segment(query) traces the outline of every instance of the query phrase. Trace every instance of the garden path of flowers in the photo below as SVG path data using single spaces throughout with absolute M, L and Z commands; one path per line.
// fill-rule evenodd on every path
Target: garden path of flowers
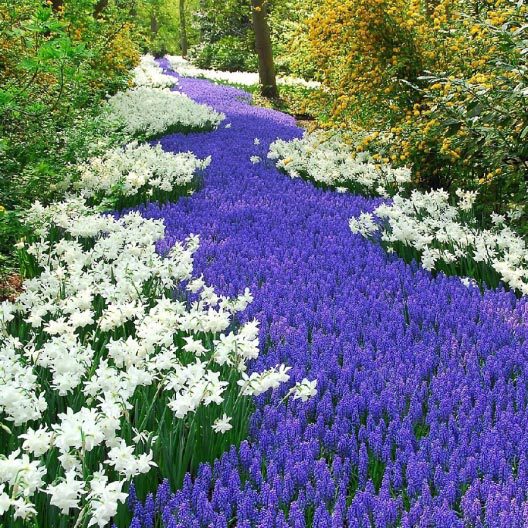
M 261 320 L 261 351 L 256 368 L 287 362 L 294 380 L 317 379 L 318 395 L 307 402 L 279 403 L 286 387 L 272 397 L 261 395 L 251 422 L 249 439 L 210 467 L 203 465 L 195 482 L 187 478 L 182 489 L 173 495 L 164 484 L 144 505 L 130 497 L 135 513 L 132 528 L 151 527 L 158 513 L 166 527 L 367 527 L 520 527 L 528 524 L 528 405 L 528 304 L 509 293 L 466 287 L 457 277 L 437 277 L 384 252 L 382 248 L 350 232 L 348 220 L 362 211 L 372 210 L 379 201 L 322 190 L 301 180 L 284 176 L 265 159 L 269 144 L 277 138 L 288 139 L 302 135 L 290 116 L 250 105 L 247 93 L 199 79 L 179 78 L 180 88 L 197 102 L 209 104 L 228 116 L 215 132 L 168 136 L 160 140 L 165 151 L 191 151 L 199 157 L 213 156 L 201 190 L 175 204 L 141 207 L 144 216 L 164 219 L 168 232 L 160 251 L 191 233 L 199 233 L 201 241 L 194 268 L 223 294 L 234 295 L 249 287 L 256 298 L 242 316 Z

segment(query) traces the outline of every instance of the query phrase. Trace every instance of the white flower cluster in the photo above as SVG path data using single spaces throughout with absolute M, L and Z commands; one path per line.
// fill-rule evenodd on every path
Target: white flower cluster
M 156 63 L 155 59 L 151 54 L 141 56 L 140 64 L 133 70 L 133 81 L 135 86 L 144 86 L 154 88 L 170 88 L 178 84 L 177 78 L 164 74 L 160 66 Z
M 202 69 L 196 67 L 186 59 L 180 56 L 173 56 L 167 55 L 166 57 L 169 61 L 172 68 L 184 77 L 204 78 L 209 80 L 235 84 L 242 86 L 253 86 L 259 84 L 259 74 L 252 72 L 234 72 Z M 321 84 L 316 81 L 308 81 L 301 78 L 289 76 L 277 76 L 277 85 L 296 86 L 311 89 L 315 89 L 320 88 Z
M 290 395 L 292 395 L 294 399 L 299 399 L 304 402 L 313 397 L 317 394 L 317 381 L 315 380 L 310 381 L 306 377 L 300 382 L 296 383 L 296 385 L 290 389 Z
M 105 527 L 126 497 L 123 484 L 137 475 L 148 472 L 154 463 L 158 430 L 145 431 L 134 420 L 135 413 L 142 412 L 147 420 L 151 403 L 142 391 L 154 386 L 157 400 L 163 398 L 176 419 L 184 419 L 203 406 L 222 405 L 228 377 L 237 371 L 241 395 L 257 395 L 289 379 L 284 364 L 261 373 L 246 374 L 246 362 L 258 356 L 258 322 L 252 321 L 232 331 L 233 316 L 253 300 L 248 290 L 236 299 L 220 296 L 200 278 L 192 278 L 193 255 L 199 245 L 198 237 L 192 235 L 183 243 L 176 243 L 165 257 L 157 254 L 155 245 L 164 235 L 164 223 L 159 220 L 145 220 L 136 211 L 118 219 L 97 213 L 78 198 L 45 207 L 34 205 L 27 217 L 39 239 L 26 249 L 39 265 L 40 274 L 24 282 L 24 290 L 16 301 L 0 303 L 0 420 L 14 429 L 11 434 L 19 437 L 18 449 L 0 455 L 0 515 L 11 512 L 14 518 L 28 519 L 36 513 L 35 497 L 45 492 L 65 516 L 89 519 L 88 526 Z M 223 434 L 232 427 L 226 414 L 210 424 L 213 430 Z M 57 456 L 56 468 L 42 461 L 51 451 Z M 31 420 L 41 424 L 36 430 L 28 425 Z M 296 398 L 309 393 L 302 389 Z
M 192 130 L 209 129 L 216 127 L 226 116 L 208 106 L 196 103 L 185 95 L 179 92 L 144 86 L 140 86 L 116 94 L 109 98 L 108 102 L 111 120 L 121 123 L 125 132 L 133 136 L 141 135 L 148 137 L 155 137 L 164 133 L 175 132 L 184 132 Z
M 497 215 L 492 216 L 493 227 L 489 229 L 479 229 L 470 214 L 477 194 L 471 191 L 457 191 L 458 205 L 451 205 L 447 191 L 435 190 L 424 193 L 414 190 L 409 198 L 395 196 L 392 203 L 379 205 L 372 213 L 362 213 L 359 217 L 350 219 L 350 229 L 354 232 L 369 238 L 379 231 L 383 243 L 392 251 L 396 243 L 412 249 L 419 253 L 423 267 L 430 270 L 435 269 L 440 262 L 447 264 L 460 264 L 469 260 L 474 263 L 483 264 L 493 269 L 509 287 L 524 294 L 528 294 L 528 252 L 525 241 L 505 224 L 505 217 Z
M 210 157 L 200 160 L 191 152 L 174 154 L 165 152 L 160 145 L 154 146 L 133 142 L 123 147 L 111 149 L 101 156 L 92 158 L 78 166 L 80 177 L 77 187 L 83 196 L 90 198 L 96 196 L 102 197 L 111 196 L 133 196 L 139 193 L 152 196 L 156 190 L 168 193 L 179 187 L 183 187 L 190 184 L 193 180 L 197 171 L 203 170 L 210 164 Z
M 267 158 L 277 161 L 275 165 L 293 178 L 300 177 L 310 178 L 316 182 L 336 188 L 340 191 L 347 189 L 357 192 L 385 196 L 396 192 L 411 180 L 411 171 L 407 168 L 394 168 L 387 164 L 377 164 L 367 152 L 353 153 L 338 134 L 329 135 L 323 132 L 304 133 L 302 138 L 290 141 L 278 140 L 272 143 Z

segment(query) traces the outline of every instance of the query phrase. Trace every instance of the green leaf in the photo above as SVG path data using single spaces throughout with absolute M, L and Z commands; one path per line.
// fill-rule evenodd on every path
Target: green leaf
M 480 102 L 476 101 L 476 102 L 469 104 L 467 110 L 467 114 L 466 112 L 467 117 L 474 117 L 479 116 L 484 108 L 484 107 Z

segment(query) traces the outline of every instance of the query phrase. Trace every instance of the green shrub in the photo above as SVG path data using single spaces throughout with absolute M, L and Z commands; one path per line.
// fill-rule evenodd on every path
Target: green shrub
M 201 68 L 228 71 L 256 71 L 258 68 L 258 60 L 255 52 L 249 49 L 249 45 L 246 40 L 231 36 L 224 36 L 219 41 L 196 46 L 191 50 L 190 57 L 194 64 Z
M 112 135 L 106 125 L 97 117 L 101 103 L 108 94 L 127 87 L 131 69 L 139 58 L 134 31 L 129 21 L 130 10 L 110 0 L 102 16 L 95 16 L 94 0 L 67 1 L 55 12 L 50 4 L 37 0 L 22 0 L 15 2 L 0 0 L 0 47 L 2 54 L 0 71 L 0 206 L 11 212 L 2 216 L 0 229 L 2 236 L 0 251 L 4 260 L 13 254 L 13 245 L 19 235 L 16 220 L 16 211 L 26 208 L 37 200 L 47 203 L 60 197 L 69 186 L 72 165 L 79 158 L 91 154 L 102 136 L 111 141 Z

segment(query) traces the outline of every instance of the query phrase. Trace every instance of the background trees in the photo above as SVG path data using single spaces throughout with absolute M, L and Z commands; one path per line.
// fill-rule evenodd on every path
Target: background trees
M 213 0 L 200 0 L 199 9 L 193 13 L 193 20 L 199 31 L 199 43 L 190 52 L 190 56 L 197 65 L 203 68 L 213 68 L 230 71 L 257 71 L 257 58 L 252 25 L 251 0 L 228 0 L 220 3 Z
M 143 36 L 141 47 L 143 51 L 148 51 L 157 56 L 161 56 L 165 54 L 187 54 L 187 50 L 190 44 L 196 44 L 198 40 L 198 31 L 196 25 L 188 22 L 192 20 L 192 15 L 198 8 L 198 0 L 138 0 L 136 13 L 133 20 Z
M 313 77 L 314 71 L 307 59 L 307 32 L 306 21 L 316 4 L 315 0 L 230 0 L 220 3 L 209 0 L 201 0 L 199 10 L 195 15 L 195 20 L 199 27 L 200 43 L 190 50 L 190 58 L 201 68 L 212 68 L 230 71 L 259 71 L 262 81 L 264 96 L 277 97 L 277 90 L 273 79 L 275 73 L 301 75 L 308 78 Z
M 180 45 L 182 56 L 186 57 L 188 49 L 187 30 L 186 15 L 186 11 L 185 0 L 179 0 L 179 6 L 180 28 Z

